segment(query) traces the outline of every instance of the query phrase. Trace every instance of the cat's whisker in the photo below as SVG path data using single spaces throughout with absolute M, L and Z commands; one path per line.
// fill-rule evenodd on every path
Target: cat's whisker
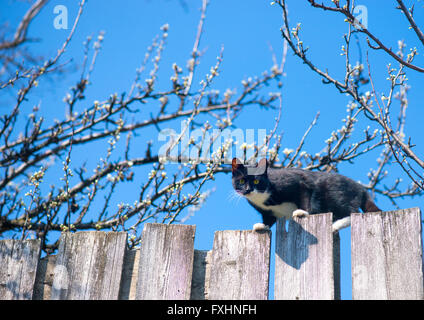
M 240 195 L 240 194 L 233 190 L 233 191 L 230 192 L 227 197 L 228 201 L 232 202 L 235 201 L 236 201 L 237 206 L 241 198 L 242 198 L 244 197 Z

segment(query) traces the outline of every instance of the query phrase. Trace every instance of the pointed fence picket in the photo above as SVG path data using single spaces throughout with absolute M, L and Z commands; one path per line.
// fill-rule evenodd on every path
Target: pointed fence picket
M 266 300 L 269 292 L 271 232 L 239 231 L 216 231 L 212 251 L 194 250 L 195 226 L 153 224 L 145 223 L 142 235 L 141 247 L 135 251 L 126 249 L 127 236 L 126 232 L 91 232 L 62 233 L 57 254 L 40 259 L 40 240 L 0 240 L 0 299 L 10 300 L 21 299 L 34 299 L 39 300 L 58 299 L 101 300 L 168 299 L 199 300 L 203 299 Z M 352 252 L 352 295 L 354 299 L 424 299 L 422 227 L 422 220 L 419 207 L 397 211 L 360 214 L 352 214 L 351 240 Z M 331 232 L 332 214 L 326 213 L 287 221 L 283 218 L 278 221 L 276 231 L 274 299 L 340 299 L 340 247 L 338 235 Z

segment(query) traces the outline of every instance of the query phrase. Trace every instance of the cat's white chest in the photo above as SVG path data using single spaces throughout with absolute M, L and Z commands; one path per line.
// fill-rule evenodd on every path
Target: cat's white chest
M 284 202 L 278 205 L 274 205 L 268 206 L 264 204 L 271 194 L 266 192 L 261 193 L 254 191 L 244 196 L 247 198 L 247 199 L 262 209 L 272 211 L 273 215 L 278 218 L 284 217 L 288 219 L 292 218 L 292 214 L 297 208 L 296 204 L 291 202 Z

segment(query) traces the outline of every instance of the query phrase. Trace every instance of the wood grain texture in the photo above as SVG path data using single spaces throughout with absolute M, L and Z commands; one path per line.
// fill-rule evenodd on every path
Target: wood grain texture
M 264 300 L 268 299 L 270 257 L 270 246 L 271 232 L 260 232 L 250 231 L 216 231 L 210 261 L 210 271 L 207 292 L 207 299 L 222 299 L 237 300 L 241 299 L 256 300 Z
M 412 208 L 403 210 L 377 213 L 353 214 L 351 231 L 352 243 L 352 293 L 353 299 L 423 299 L 423 258 L 421 213 L 419 208 Z
M 38 265 L 36 279 L 35 283 L 33 300 L 50 300 L 51 294 L 51 289 L 53 284 L 54 274 L 54 270 L 56 263 L 57 255 L 49 255 L 51 256 L 46 256 L 41 259 L 40 260 Z
M 143 230 L 141 243 L 136 299 L 141 300 L 149 299 L 154 300 L 158 299 L 173 300 L 186 300 L 190 299 L 193 266 L 194 252 L 194 244 L 195 226 L 187 225 L 169 225 L 153 223 L 146 223 Z
M 22 241 L 18 240 L 2 240 L 0 243 L 0 300 L 32 300 L 36 275 L 40 253 L 41 240 L 26 240 Z
M 332 225 L 332 213 L 325 214 L 316 214 L 301 218 L 295 218 L 288 221 L 288 228 L 286 231 L 286 221 L 283 217 L 277 221 L 276 240 L 275 277 L 275 283 L 274 298 L 280 300 L 307 300 L 324 299 L 329 300 L 338 299 L 340 291 L 339 286 L 338 272 L 339 251 L 338 236 L 333 240 Z
M 208 277 L 207 276 L 210 265 L 209 261 L 210 259 L 211 251 L 201 250 L 194 250 L 194 254 L 193 271 L 191 289 L 191 295 L 190 300 L 204 300 L 207 298 L 207 294 L 206 290 L 208 281 Z
M 121 285 L 119 300 L 135 300 L 137 280 L 138 276 L 139 262 L 140 249 L 134 249 L 130 250 L 127 250 L 125 254 L 123 272 L 122 274 Z
M 54 268 L 54 275 L 51 293 L 51 299 L 56 300 L 117 300 L 119 295 L 124 256 L 126 248 L 127 234 L 124 232 L 108 232 L 91 231 L 75 233 L 64 232 L 61 236 L 56 264 Z

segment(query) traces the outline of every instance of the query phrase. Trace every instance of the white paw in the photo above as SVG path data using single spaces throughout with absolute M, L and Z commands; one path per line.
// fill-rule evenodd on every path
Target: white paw
M 266 231 L 270 230 L 268 226 L 262 223 L 257 223 L 253 225 L 253 231 Z
M 298 210 L 293 211 L 292 217 L 297 217 L 301 218 L 304 217 L 309 216 L 309 213 L 307 211 L 300 209 L 296 209 Z

